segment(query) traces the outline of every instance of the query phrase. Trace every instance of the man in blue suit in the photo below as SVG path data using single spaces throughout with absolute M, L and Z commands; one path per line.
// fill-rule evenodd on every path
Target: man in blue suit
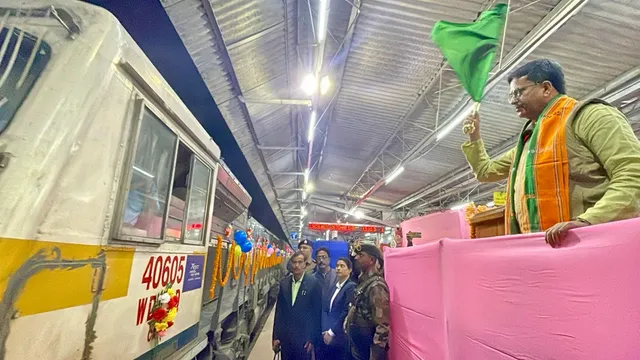
M 336 266 L 337 282 L 327 296 L 327 299 L 323 305 L 323 342 L 318 355 L 318 360 L 344 360 L 348 359 L 348 342 L 343 324 L 348 313 L 351 300 L 356 284 L 350 280 L 352 269 L 352 263 L 347 257 L 338 259 Z
M 273 331 L 273 350 L 282 352 L 282 360 L 310 360 L 315 348 L 321 344 L 321 320 L 322 306 L 321 302 L 322 294 L 321 286 L 313 276 L 305 272 L 306 263 L 304 253 L 296 252 L 291 258 L 291 275 L 286 277 L 281 281 L 276 306 Z

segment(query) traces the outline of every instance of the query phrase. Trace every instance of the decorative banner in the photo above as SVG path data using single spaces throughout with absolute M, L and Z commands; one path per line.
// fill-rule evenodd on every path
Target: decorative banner
M 493 195 L 493 201 L 495 206 L 505 206 L 506 202 L 506 192 L 494 192 Z
M 202 284 L 202 275 L 204 267 L 204 263 L 205 257 L 201 255 L 187 255 L 186 269 L 186 273 L 183 286 L 183 292 L 185 292 L 201 288 Z
M 326 231 L 328 230 L 342 232 L 353 232 L 360 231 L 358 232 L 380 233 L 384 233 L 385 228 L 380 226 L 360 225 L 341 224 L 335 223 L 309 223 L 308 227 L 310 230 L 321 231 Z

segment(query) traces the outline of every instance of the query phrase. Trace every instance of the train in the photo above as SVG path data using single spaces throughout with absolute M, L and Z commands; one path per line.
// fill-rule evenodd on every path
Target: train
M 247 212 L 252 199 L 221 159 L 220 149 L 114 16 L 100 7 L 77 1 L 3 0 L 0 10 L 0 242 L 0 360 L 27 359 L 57 360 L 94 359 L 245 359 L 274 301 L 278 281 L 284 274 L 287 257 L 258 247 L 260 243 L 284 249 L 288 242 L 269 232 Z M 229 227 L 253 231 L 253 250 L 238 254 Z

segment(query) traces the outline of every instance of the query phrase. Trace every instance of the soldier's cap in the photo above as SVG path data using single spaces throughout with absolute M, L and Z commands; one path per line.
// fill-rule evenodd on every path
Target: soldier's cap
M 307 239 L 303 239 L 303 240 L 299 242 L 298 247 L 299 250 L 301 247 L 301 246 L 305 245 L 313 247 L 311 246 L 313 246 L 311 241 Z
M 360 244 L 355 245 L 353 250 L 355 254 L 364 253 L 369 255 L 379 260 L 383 260 L 382 253 L 378 247 L 374 245 L 370 244 L 362 243 L 358 243 Z

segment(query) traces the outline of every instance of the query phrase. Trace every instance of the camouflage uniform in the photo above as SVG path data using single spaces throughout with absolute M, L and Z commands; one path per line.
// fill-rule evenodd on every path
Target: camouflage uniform
M 354 292 L 353 298 L 349 312 L 345 322 L 345 330 L 348 334 L 351 353 L 354 360 L 383 360 L 387 359 L 389 331 L 389 290 L 381 271 L 373 270 L 360 276 L 359 283 Z

